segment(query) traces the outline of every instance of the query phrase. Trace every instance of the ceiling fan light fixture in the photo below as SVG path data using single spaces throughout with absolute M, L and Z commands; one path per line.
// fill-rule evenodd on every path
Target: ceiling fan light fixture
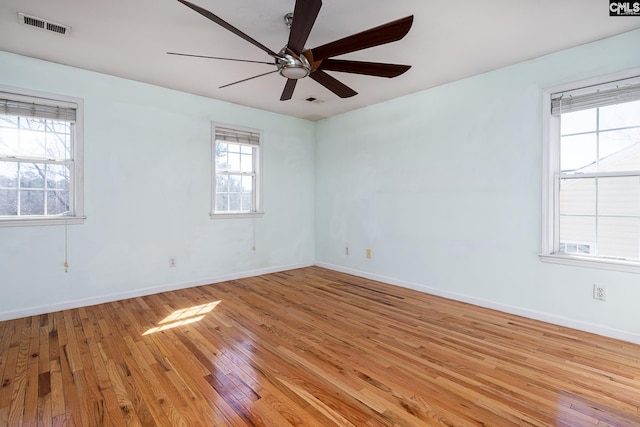
M 279 72 L 282 76 L 291 79 L 300 79 L 306 77 L 310 74 L 311 67 L 306 58 L 303 56 L 298 57 L 285 52 L 286 48 L 281 51 L 277 64 Z
M 309 71 L 305 68 L 300 66 L 286 66 L 280 69 L 280 74 L 285 77 L 289 79 L 300 79 L 305 77 L 309 75 Z

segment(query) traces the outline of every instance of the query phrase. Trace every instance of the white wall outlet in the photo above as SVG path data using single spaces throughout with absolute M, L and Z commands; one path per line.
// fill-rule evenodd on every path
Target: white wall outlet
M 607 299 L 607 288 L 603 286 L 602 285 L 594 284 L 593 289 L 593 298 L 597 300 L 606 301 Z
M 350 254 L 350 250 L 348 246 L 346 246 L 345 249 L 345 255 L 349 256 L 348 255 Z
M 177 257 L 173 256 L 172 256 L 170 257 L 169 258 L 169 267 L 176 267 L 177 265 Z

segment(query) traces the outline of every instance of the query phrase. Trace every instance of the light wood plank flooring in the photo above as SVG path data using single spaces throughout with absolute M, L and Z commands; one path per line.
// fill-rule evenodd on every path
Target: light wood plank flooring
M 0 323 L 0 426 L 364 426 L 456 426 L 563 425 L 640 426 L 640 346 L 505 314 L 319 268 L 313 267 L 4 322 Z

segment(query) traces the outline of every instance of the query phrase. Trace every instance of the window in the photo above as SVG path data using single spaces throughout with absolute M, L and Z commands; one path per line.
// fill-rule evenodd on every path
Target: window
M 640 272 L 640 76 L 574 88 L 547 92 L 548 137 L 545 148 L 545 189 L 546 217 L 544 222 L 543 251 L 544 260 Z
M 83 221 L 82 196 L 82 100 L 0 87 L 0 226 L 15 225 L 45 225 L 59 223 L 77 223 Z
M 261 132 L 256 130 L 233 128 L 223 125 L 213 124 L 213 180 L 212 217 L 238 217 L 261 216 L 260 205 L 260 166 Z

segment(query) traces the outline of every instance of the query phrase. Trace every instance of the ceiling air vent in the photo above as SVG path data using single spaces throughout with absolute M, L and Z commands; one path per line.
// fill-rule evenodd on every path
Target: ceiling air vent
M 71 27 L 57 23 L 33 16 L 30 16 L 23 13 L 18 13 L 18 17 L 21 24 L 37 28 L 44 30 L 54 32 L 63 35 L 67 35 L 71 32 Z

